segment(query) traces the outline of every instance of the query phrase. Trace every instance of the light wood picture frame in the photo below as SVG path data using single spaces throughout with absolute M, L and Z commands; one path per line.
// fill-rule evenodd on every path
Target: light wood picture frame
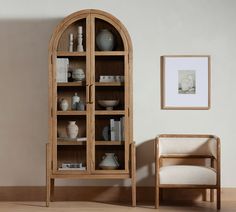
M 211 69 L 210 56 L 208 55 L 172 55 L 168 56 L 161 56 L 161 109 L 174 110 L 206 110 L 210 109 L 210 92 L 211 84 L 210 67 Z

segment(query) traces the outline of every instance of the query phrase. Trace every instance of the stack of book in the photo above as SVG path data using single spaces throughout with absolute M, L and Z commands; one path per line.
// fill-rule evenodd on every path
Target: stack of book
M 67 58 L 57 58 L 56 67 L 57 77 L 56 75 L 57 82 L 68 82 L 68 75 L 69 59 Z
M 125 117 L 123 117 L 118 120 L 112 119 L 110 119 L 110 135 L 111 141 L 124 141 L 125 139 L 125 135 L 124 131 L 125 133 L 124 127 L 125 121 Z

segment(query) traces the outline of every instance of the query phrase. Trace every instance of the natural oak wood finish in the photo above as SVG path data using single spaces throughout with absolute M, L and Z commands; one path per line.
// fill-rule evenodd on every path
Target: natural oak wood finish
M 100 110 L 102 111 L 96 110 L 95 113 L 95 115 L 125 115 L 125 111 L 119 110 Z
M 57 83 L 57 86 L 60 87 L 67 87 L 72 86 L 70 87 L 77 86 L 84 86 L 86 85 L 82 82 L 68 82 L 66 83 Z
M 210 189 L 210 201 L 214 201 L 214 190 L 216 190 L 217 194 L 217 199 L 216 204 L 218 211 L 221 207 L 221 196 L 220 167 L 220 139 L 217 137 L 213 135 L 208 135 L 186 134 L 163 134 L 156 137 L 154 146 L 155 150 L 155 208 L 159 208 L 159 201 L 160 189 L 166 188 L 170 188 L 195 189 Z M 215 168 L 217 176 L 216 185 L 195 185 L 189 184 L 189 185 L 167 184 L 160 184 L 159 177 L 159 170 L 162 165 L 162 159 L 168 159 L 171 158 L 178 158 L 191 159 L 196 158 L 209 159 L 210 157 L 211 163 L 211 167 Z M 167 156 L 159 155 L 159 138 L 215 138 L 217 142 L 217 153 L 216 157 L 209 155 L 173 155 Z M 214 162 L 216 163 L 216 167 L 214 167 Z
M 51 38 L 49 48 L 49 121 L 49 143 L 47 149 L 47 207 L 51 199 L 54 187 L 54 180 L 59 178 L 62 179 L 131 179 L 132 187 L 132 205 L 135 206 L 136 202 L 135 145 L 133 142 L 133 135 L 132 92 L 132 43 L 129 35 L 122 23 L 113 16 L 105 12 L 91 9 L 93 10 L 83 10 L 72 14 L 67 17 L 56 27 Z M 64 57 L 69 58 L 71 68 L 84 68 L 87 81 L 81 82 L 56 83 L 56 61 L 57 57 Z M 125 141 L 102 141 L 102 135 L 103 127 L 108 126 L 110 118 L 120 118 L 125 116 Z M 95 38 L 99 30 L 105 28 L 109 29 L 116 36 L 116 46 L 114 51 L 99 51 L 95 43 Z M 120 167 L 116 170 L 100 170 L 98 165 L 105 152 L 114 152 L 119 158 Z M 66 129 L 67 121 L 75 120 L 79 127 L 79 132 L 81 137 L 87 137 L 86 142 L 69 141 L 57 138 L 66 136 Z M 71 96 L 77 91 L 80 97 L 86 104 L 85 111 L 71 111 Z M 99 105 L 97 101 L 103 99 L 113 99 L 120 99 L 118 106 L 111 111 L 105 110 Z M 86 166 L 86 170 L 82 171 L 78 170 L 57 170 L 65 162 L 81 162 Z M 100 75 L 124 75 L 124 82 L 115 82 L 105 83 L 99 82 Z M 77 26 L 83 26 L 83 40 L 84 52 L 76 52 L 77 38 Z M 57 109 L 58 99 L 62 98 L 67 99 L 69 103 L 69 111 L 61 111 Z M 74 36 L 74 52 L 68 52 L 68 37 L 71 32 Z
M 62 140 L 61 142 L 61 140 L 57 142 L 57 145 L 86 145 L 86 141 L 64 141 Z
M 62 116 L 67 115 L 86 115 L 86 111 L 57 111 L 57 115 L 64 115 Z
M 124 142 L 120 141 L 95 141 L 95 145 L 124 145 Z
M 86 56 L 86 52 L 75 52 L 61 51 L 57 51 L 57 56 L 62 57 L 75 57 L 76 56 L 77 57 L 82 56 Z
M 115 82 L 95 82 L 95 86 L 123 86 L 124 84 L 125 83 Z

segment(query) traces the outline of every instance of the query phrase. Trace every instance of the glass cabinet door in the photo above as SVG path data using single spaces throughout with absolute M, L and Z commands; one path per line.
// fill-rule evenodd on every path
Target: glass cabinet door
M 124 50 L 124 46 L 120 35 L 116 28 L 111 24 L 103 20 L 96 17 L 93 17 L 91 21 L 93 22 L 92 35 L 92 59 L 93 68 L 92 71 L 94 88 L 93 121 L 95 125 L 94 128 L 93 153 L 94 151 L 93 159 L 94 163 L 93 166 L 93 170 L 95 173 L 106 172 L 113 173 L 127 170 L 128 168 L 126 161 L 127 157 L 126 153 L 128 146 L 128 140 L 125 134 L 125 126 L 127 115 L 126 90 L 125 78 L 126 72 L 125 60 L 127 56 Z
M 56 112 L 54 119 L 56 127 L 54 131 L 54 150 L 53 154 L 54 158 L 54 171 L 67 172 L 88 172 L 90 165 L 88 157 L 89 144 L 91 139 L 89 135 L 89 126 L 90 114 L 89 95 L 90 75 L 89 71 L 90 67 L 89 52 L 87 48 L 89 42 L 87 39 L 89 31 L 89 16 L 78 20 L 65 29 L 59 40 L 55 60 L 56 85 L 54 90 L 55 94 L 54 105 Z

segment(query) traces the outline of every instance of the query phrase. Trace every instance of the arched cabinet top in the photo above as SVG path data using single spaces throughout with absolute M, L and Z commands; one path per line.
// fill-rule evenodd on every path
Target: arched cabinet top
M 107 29 L 112 32 L 115 38 L 115 46 L 113 51 L 125 51 L 132 55 L 132 45 L 129 33 L 125 27 L 117 18 L 110 14 L 106 12 L 99 10 L 90 9 L 88 10 L 82 10 L 74 13 L 68 16 L 60 22 L 53 32 L 49 47 L 49 53 L 52 54 L 58 51 L 68 51 L 69 43 L 69 33 L 73 33 L 76 37 L 78 25 L 83 27 L 83 45 L 86 50 L 91 45 L 86 42 L 88 38 L 92 39 L 94 43 L 94 51 L 98 51 L 95 40 L 96 36 L 101 29 Z

